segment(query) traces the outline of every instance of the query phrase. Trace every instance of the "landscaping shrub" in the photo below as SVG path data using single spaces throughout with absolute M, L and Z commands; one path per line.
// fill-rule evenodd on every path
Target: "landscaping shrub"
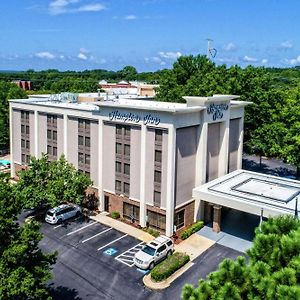
M 156 281 L 161 281 L 167 278 L 183 266 L 188 262 L 189 262 L 190 258 L 187 254 L 179 252 L 175 252 L 174 254 L 170 256 L 160 263 L 153 268 L 151 272 L 151 278 Z
M 204 224 L 203 225 L 203 221 L 199 221 L 197 222 L 182 232 L 180 236 L 182 240 L 186 239 L 194 233 L 198 231 L 202 228 Z
M 160 234 L 160 232 L 154 229 L 148 227 L 144 227 L 146 228 L 143 228 L 143 230 L 155 237 L 158 237 Z
M 116 211 L 114 211 L 111 213 L 111 217 L 114 219 L 119 219 L 120 217 L 120 213 Z

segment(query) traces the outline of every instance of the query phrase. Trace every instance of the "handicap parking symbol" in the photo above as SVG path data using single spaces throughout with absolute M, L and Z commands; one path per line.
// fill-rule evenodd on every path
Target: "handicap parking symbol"
M 113 248 L 109 248 L 107 249 L 103 252 L 104 254 L 112 256 L 118 252 L 119 251 Z

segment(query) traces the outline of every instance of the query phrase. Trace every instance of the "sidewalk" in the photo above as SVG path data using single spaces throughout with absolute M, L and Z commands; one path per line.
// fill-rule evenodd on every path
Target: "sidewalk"
M 193 260 L 194 260 L 215 243 L 215 241 L 209 239 L 204 237 L 197 234 L 194 234 L 179 244 L 174 246 L 175 251 L 186 253 L 190 256 L 190 262 L 176 272 L 167 279 L 163 281 L 159 282 L 155 282 L 151 280 L 150 274 L 145 276 L 143 280 L 144 284 L 149 288 L 155 290 L 159 290 L 167 288 L 173 281 L 193 266 Z M 95 216 L 90 216 L 90 218 L 103 224 L 113 228 L 136 238 L 147 243 L 148 242 L 154 239 L 154 237 L 140 229 L 134 227 L 130 225 L 114 219 L 102 213 Z

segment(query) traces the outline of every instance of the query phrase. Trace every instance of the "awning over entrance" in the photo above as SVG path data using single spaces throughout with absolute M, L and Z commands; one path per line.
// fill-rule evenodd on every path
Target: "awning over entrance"
M 300 182 L 295 180 L 288 179 L 269 175 L 242 170 L 237 170 L 233 172 L 218 178 L 210 182 L 193 189 L 193 198 L 199 201 L 204 201 L 216 205 L 224 206 L 257 215 L 261 215 L 262 211 L 264 217 L 286 214 L 294 215 L 298 213 L 298 197 L 300 201 Z M 199 205 L 200 209 L 204 206 Z

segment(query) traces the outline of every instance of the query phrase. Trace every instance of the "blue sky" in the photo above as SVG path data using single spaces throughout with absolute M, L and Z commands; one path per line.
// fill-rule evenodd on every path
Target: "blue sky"
M 206 54 L 207 38 L 213 39 L 212 47 L 218 51 L 214 61 L 218 64 L 237 64 L 243 67 L 248 65 L 286 67 L 300 65 L 300 16 L 300 0 L 146 0 L 10 0 L 0 2 L 0 70 L 26 70 L 30 68 L 37 70 L 53 68 L 61 70 L 105 69 L 118 70 L 127 65 L 133 65 L 140 71 L 151 71 L 171 67 L 176 58 L 182 55 Z

